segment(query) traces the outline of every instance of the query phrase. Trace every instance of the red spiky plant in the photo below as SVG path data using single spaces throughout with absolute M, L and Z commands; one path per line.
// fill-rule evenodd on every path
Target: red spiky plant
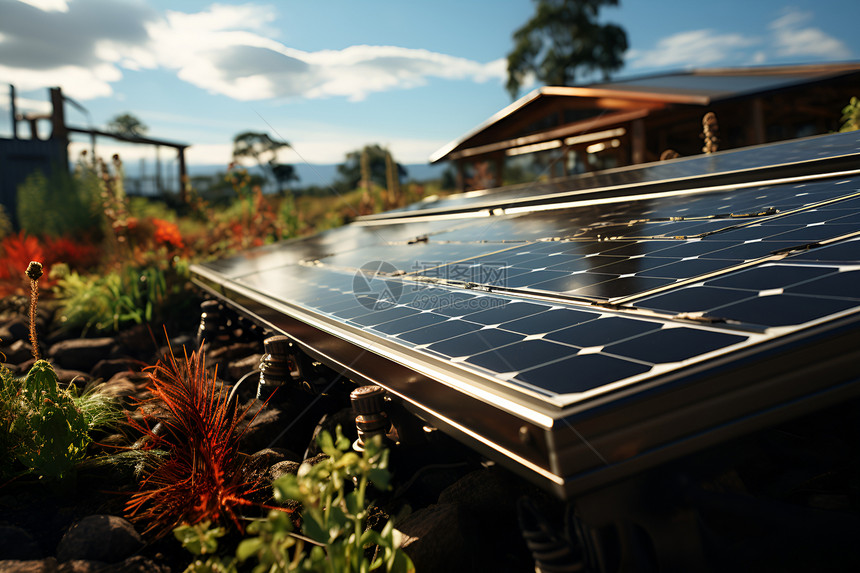
M 242 474 L 242 457 L 238 450 L 238 443 L 244 431 L 239 429 L 239 424 L 248 413 L 248 407 L 240 412 L 236 404 L 228 405 L 228 395 L 221 386 L 216 391 L 216 373 L 206 373 L 203 346 L 189 356 L 184 352 L 184 360 L 177 360 L 171 347 L 167 355 L 150 369 L 149 390 L 154 397 L 137 405 L 143 414 L 141 422 L 128 417 L 128 424 L 144 436 L 142 449 L 167 451 L 167 456 L 151 456 L 138 492 L 132 495 L 126 506 L 127 515 L 134 521 L 147 524 L 144 534 L 155 533 L 160 537 L 181 524 L 195 524 L 202 521 L 231 522 L 241 531 L 236 509 L 241 505 L 257 505 L 247 498 L 262 486 L 258 481 L 248 481 Z M 161 431 L 154 430 L 157 423 L 161 423 Z

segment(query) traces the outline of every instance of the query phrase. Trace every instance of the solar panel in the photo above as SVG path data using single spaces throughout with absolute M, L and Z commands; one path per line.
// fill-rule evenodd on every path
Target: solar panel
M 752 168 L 757 158 L 764 167 L 822 156 L 859 163 L 858 136 L 839 135 L 689 160 L 686 188 L 641 194 L 634 186 L 609 197 L 521 206 L 490 215 L 481 206 L 450 216 L 414 218 L 411 212 L 360 222 L 310 238 L 253 250 L 234 258 L 192 267 L 193 281 L 244 313 L 295 339 L 308 353 L 352 378 L 382 385 L 421 417 L 519 472 L 565 496 L 595 485 L 596 474 L 619 471 L 641 457 L 657 459 L 669 445 L 680 452 L 704 435 L 743 427 L 778 411 L 793 412 L 799 395 L 857 391 L 858 360 L 832 374 L 827 357 L 853 354 L 860 331 L 860 172 L 826 171 L 771 182 L 713 186 L 709 175 L 719 169 Z M 800 362 L 796 370 L 820 368 L 830 373 L 792 381 L 784 369 Z M 565 188 L 583 184 L 572 178 Z
M 711 184 L 744 182 L 797 176 L 815 172 L 848 170 L 853 169 L 852 156 L 860 145 L 860 136 L 855 131 L 786 141 L 779 143 L 733 150 L 707 156 L 697 156 L 656 163 L 626 167 L 554 180 L 549 182 L 531 183 L 503 188 L 482 190 L 416 203 L 405 208 L 359 218 L 368 221 L 392 220 L 434 214 L 493 208 L 520 203 L 543 203 L 577 196 L 634 192 L 649 188 L 664 188 L 683 189 L 691 179 L 705 180 L 710 180 Z

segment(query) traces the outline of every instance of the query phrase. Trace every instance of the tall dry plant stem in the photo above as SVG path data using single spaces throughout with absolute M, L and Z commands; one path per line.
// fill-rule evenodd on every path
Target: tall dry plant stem
M 40 360 L 40 355 L 38 345 L 38 340 L 36 334 L 36 316 L 39 292 L 38 287 L 38 281 L 43 273 L 43 267 L 41 263 L 36 261 L 31 261 L 28 266 L 26 273 L 30 280 L 30 293 L 29 318 L 29 337 L 32 349 L 33 356 L 36 361 Z

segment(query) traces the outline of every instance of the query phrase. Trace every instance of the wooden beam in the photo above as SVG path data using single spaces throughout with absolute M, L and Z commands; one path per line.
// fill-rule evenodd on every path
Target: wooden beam
M 449 154 L 450 159 L 457 159 L 484 155 L 494 152 L 557 139 L 562 139 L 570 136 L 584 134 L 597 129 L 603 129 L 609 126 L 622 124 L 634 120 L 641 119 L 649 114 L 649 110 L 643 109 L 603 115 L 599 117 L 573 123 L 557 128 L 522 137 L 497 142 L 481 146 L 465 149 Z

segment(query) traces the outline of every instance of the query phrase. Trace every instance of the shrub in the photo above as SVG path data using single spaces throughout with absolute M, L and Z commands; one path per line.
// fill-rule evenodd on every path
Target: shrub
M 92 234 L 93 229 L 100 229 L 101 215 L 99 208 L 99 182 L 95 175 L 86 171 L 73 176 L 56 169 L 47 177 L 40 172 L 33 173 L 18 189 L 18 218 L 21 229 L 33 234 L 56 237 L 66 235 Z

